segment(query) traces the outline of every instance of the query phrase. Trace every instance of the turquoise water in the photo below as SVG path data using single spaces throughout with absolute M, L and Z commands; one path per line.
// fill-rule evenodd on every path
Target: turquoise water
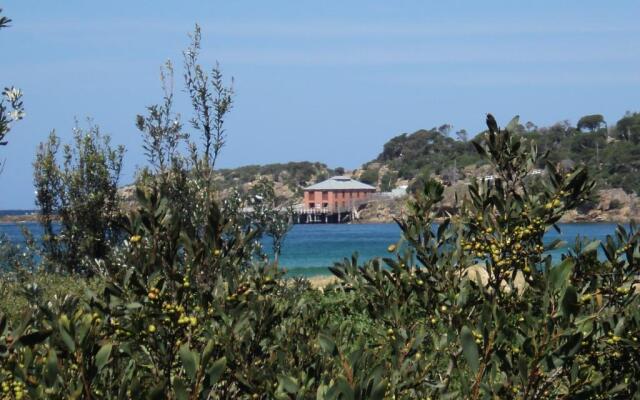
M 400 230 L 396 224 L 315 224 L 311 225 L 294 225 L 285 240 L 280 260 L 280 265 L 286 268 L 290 274 L 308 276 L 329 274 L 328 267 L 357 251 L 362 261 L 379 256 L 388 256 L 386 249 L 389 244 L 396 243 L 400 236 Z M 544 241 L 548 243 L 558 238 L 572 245 L 578 235 L 594 239 L 604 240 L 609 233 L 613 235 L 616 225 L 607 223 L 582 223 L 580 224 L 559 224 L 561 234 L 551 229 L 545 236 Z M 0 233 L 6 233 L 12 241 L 19 242 L 23 240 L 20 226 L 13 224 L 0 224 Z M 42 231 L 38 223 L 26 223 L 25 225 L 36 237 L 40 235 Z M 567 249 L 560 249 L 552 252 L 553 258 L 557 258 Z M 265 248 L 269 250 L 270 244 L 265 240 Z
M 396 224 L 382 224 L 342 225 L 332 224 L 316 225 L 295 225 L 286 239 L 282 250 L 281 265 L 287 268 L 292 275 L 301 275 L 308 276 L 326 274 L 330 272 L 326 268 L 357 251 L 362 261 L 376 257 L 385 257 L 390 254 L 386 250 L 389 244 L 395 243 L 399 240 L 401 231 Z M 560 233 L 552 229 L 544 236 L 544 242 L 549 243 L 557 239 L 567 242 L 567 246 L 573 246 L 578 235 L 594 240 L 605 240 L 606 236 L 614 233 L 617 224 L 603 223 L 581 223 L 579 224 L 559 224 Z M 559 259 L 561 254 L 567 251 L 567 247 L 554 250 L 550 253 L 555 260 Z

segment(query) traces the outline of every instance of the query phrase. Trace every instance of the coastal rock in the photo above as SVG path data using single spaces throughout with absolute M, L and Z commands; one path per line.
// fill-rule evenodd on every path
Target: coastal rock
M 632 220 L 640 220 L 640 200 L 636 194 L 629 194 L 620 189 L 603 189 L 596 192 L 597 203 L 588 203 L 578 209 L 568 211 L 562 218 L 560 222 L 564 223 L 595 222 L 611 222 L 626 223 Z M 393 222 L 394 218 L 399 218 L 405 210 L 407 198 L 393 199 L 380 199 L 376 198 L 371 201 L 361 210 L 359 222 L 364 223 L 376 223 Z M 442 209 L 451 212 L 455 210 L 457 196 L 458 201 L 465 197 L 467 184 L 459 183 L 445 188 L 444 197 L 442 204 Z

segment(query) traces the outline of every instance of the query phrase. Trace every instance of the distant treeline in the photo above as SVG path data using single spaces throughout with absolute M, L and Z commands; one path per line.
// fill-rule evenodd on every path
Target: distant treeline
M 628 113 L 614 125 L 609 126 L 601 115 L 589 115 L 581 118 L 575 127 L 566 120 L 548 127 L 539 127 L 530 122 L 518 125 L 515 133 L 534 140 L 540 152 L 550 151 L 549 161 L 571 167 L 581 164 L 588 165 L 599 186 L 603 188 L 618 187 L 630 192 L 640 192 L 640 113 Z M 447 177 L 456 176 L 460 177 L 462 168 L 472 165 L 481 165 L 483 161 L 474 149 L 465 130 L 452 134 L 450 124 L 427 130 L 420 130 L 410 134 L 404 133 L 393 138 L 386 143 L 377 158 L 363 166 L 365 170 L 362 175 L 363 181 L 376 182 L 380 178 L 382 186 L 393 186 L 395 178 L 412 179 L 433 174 Z M 386 167 L 386 174 L 379 178 L 380 167 Z
M 570 168 L 580 165 L 588 165 L 600 188 L 622 188 L 626 191 L 640 193 L 640 113 L 628 113 L 613 125 L 608 125 L 600 114 L 583 116 L 574 126 L 566 120 L 547 127 L 539 127 L 531 122 L 517 125 L 515 134 L 534 140 L 540 152 L 550 151 L 549 161 Z M 464 178 L 464 168 L 468 166 L 479 166 L 485 163 L 470 143 L 484 131 L 471 138 L 465 130 L 453 131 L 451 125 L 445 124 L 428 130 L 422 129 L 410 134 L 404 133 L 394 137 L 384 144 L 382 152 L 373 160 L 364 164 L 358 178 L 365 183 L 377 185 L 384 191 L 394 188 L 399 179 L 414 180 L 419 177 L 440 176 L 448 180 Z M 344 167 L 330 168 L 324 163 L 303 161 L 262 165 L 250 165 L 232 169 L 217 170 L 222 188 L 238 187 L 255 181 L 257 177 L 267 177 L 288 187 L 293 193 L 300 194 L 303 187 L 324 180 L 331 176 L 345 174 Z
M 288 187 L 293 193 L 299 193 L 303 187 L 307 186 L 326 179 L 334 175 L 341 175 L 345 173 L 344 168 L 339 167 L 334 169 L 330 168 L 325 164 L 318 162 L 313 162 L 303 161 L 299 162 L 278 163 L 263 165 L 250 165 L 232 169 L 223 169 L 216 171 L 223 179 L 219 181 L 223 188 L 232 187 L 238 187 L 247 183 L 253 182 L 259 177 L 265 177 L 281 183 Z

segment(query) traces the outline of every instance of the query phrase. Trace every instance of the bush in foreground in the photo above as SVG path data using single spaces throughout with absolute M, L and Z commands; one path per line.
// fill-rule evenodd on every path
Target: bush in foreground
M 331 268 L 340 282 L 321 293 L 302 280 L 287 282 L 275 263 L 256 260 L 256 239 L 264 228 L 239 212 L 241 203 L 200 203 L 206 219 L 195 230 L 185 225 L 179 212 L 164 196 L 160 186 L 140 186 L 139 205 L 123 226 L 127 239 L 93 267 L 101 272 L 101 282 L 84 293 L 51 300 L 34 289 L 24 292 L 29 302 L 25 315 L 9 324 L 4 316 L 0 323 L 0 387 L 5 398 L 143 398 L 194 399 L 219 398 L 307 398 L 340 399 L 401 398 L 522 398 L 637 398 L 640 371 L 638 285 L 640 251 L 636 227 L 621 228 L 604 243 L 580 241 L 556 266 L 543 252 L 559 244 L 543 245 L 542 236 L 568 210 L 580 204 L 593 186 L 583 168 L 564 175 L 550 167 L 542 190 L 531 191 L 525 178 L 539 158 L 534 147 L 510 134 L 510 128 L 489 134 L 475 146 L 499 171 L 494 182 L 474 182 L 458 216 L 445 216 L 436 228 L 433 223 L 443 187 L 429 181 L 410 203 L 411 213 L 398 222 L 403 232 L 400 245 L 390 245 L 391 257 L 359 264 L 356 256 Z M 595 253 L 599 248 L 605 256 L 601 262 Z

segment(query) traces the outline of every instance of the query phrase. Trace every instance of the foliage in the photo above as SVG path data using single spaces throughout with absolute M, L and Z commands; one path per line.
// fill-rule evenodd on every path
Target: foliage
M 583 168 L 566 175 L 560 174 L 548 164 L 548 178 L 542 191 L 530 191 L 525 176 L 539 160 L 538 153 L 520 138 L 511 134 L 509 127 L 496 134 L 488 133 L 475 146 L 481 155 L 496 167 L 498 177 L 493 181 L 474 181 L 459 216 L 448 217 L 435 229 L 435 205 L 442 199 L 443 187 L 434 181 L 428 182 L 410 205 L 408 215 L 399 222 L 407 247 L 390 246 L 395 258 L 372 261 L 360 266 L 353 261 L 337 265 L 333 270 L 346 287 L 360 294 L 370 318 L 388 327 L 388 339 L 384 345 L 346 350 L 359 352 L 361 358 L 373 357 L 377 360 L 351 378 L 352 382 L 366 382 L 368 371 L 376 365 L 389 372 L 380 377 L 379 382 L 387 382 L 386 396 L 399 398 L 632 398 L 639 390 L 634 378 L 639 372 L 638 337 L 640 333 L 639 296 L 634 287 L 638 282 L 640 263 L 639 233 L 633 224 L 631 230 L 621 227 L 604 242 L 579 243 L 558 265 L 551 265 L 551 257 L 543 255 L 542 234 L 556 223 L 564 212 L 580 203 L 593 186 Z M 594 253 L 600 246 L 607 259 L 600 262 Z
M 640 133 L 639 113 L 627 113 L 616 125 L 612 137 L 607 137 L 600 128 L 603 122 L 592 130 L 582 123 L 578 125 L 588 131 L 584 133 L 566 121 L 560 122 L 548 127 L 538 127 L 531 123 L 524 127 L 519 123 L 512 128 L 514 134 L 535 141 L 541 153 L 549 152 L 547 160 L 559 166 L 569 164 L 573 167 L 583 165 L 597 166 L 591 171 L 599 189 L 621 188 L 628 192 L 640 193 L 640 167 L 638 163 L 640 151 Z M 381 163 L 391 171 L 397 172 L 399 177 L 415 181 L 421 179 L 423 170 L 440 176 L 447 175 L 454 166 L 461 168 L 478 166 L 487 163 L 477 153 L 471 143 L 446 136 L 439 130 L 435 128 L 430 130 L 421 130 L 411 134 L 404 134 L 394 137 L 385 144 L 382 152 L 373 162 Z M 538 161 L 537 168 L 545 168 L 544 162 Z M 459 178 L 468 178 L 462 170 Z M 480 133 L 479 138 L 485 133 Z
M 2 93 L 2 98 L 0 98 L 0 145 L 5 145 L 8 143 L 5 139 L 6 135 L 10 132 L 12 124 L 17 121 L 23 119 L 25 115 L 22 98 L 22 91 L 13 87 L 6 87 Z
M 616 125 L 616 130 L 617 134 L 620 139 L 629 141 L 635 144 L 640 144 L 640 113 L 633 113 L 627 112 L 624 117 L 619 120 Z
M 372 185 L 377 185 L 379 177 L 379 169 L 370 167 L 366 169 L 365 169 L 361 175 L 360 174 L 359 180 L 363 182 L 364 183 Z
M 226 135 L 224 125 L 226 115 L 230 110 L 233 104 L 233 86 L 225 86 L 222 72 L 218 64 L 211 69 L 211 76 L 209 77 L 202 66 L 197 62 L 201 47 L 201 30 L 197 24 L 191 37 L 191 45 L 183 52 L 185 72 L 184 76 L 186 87 L 191 99 L 194 115 L 190 122 L 194 128 L 202 133 L 203 160 L 208 168 L 213 169 L 220 151 L 226 142 Z
M 457 141 L 434 128 L 430 130 L 421 130 L 409 135 L 403 134 L 393 138 L 385 144 L 382 152 L 375 161 L 385 163 L 391 171 L 396 171 L 402 179 L 412 179 L 417 178 L 421 171 L 428 170 L 437 174 L 443 173 L 448 168 L 452 167 L 454 159 L 458 160 L 458 167 L 462 167 L 479 162 L 480 158 L 473 153 L 473 149 L 469 143 L 462 141 Z
M 23 245 L 13 243 L 9 237 L 5 233 L 0 233 L 0 274 L 6 271 L 17 269 L 24 269 L 31 270 L 34 264 L 33 255 L 28 248 Z
M 22 98 L 22 91 L 14 87 L 5 87 L 0 98 L 0 146 L 4 146 L 9 143 L 4 139 L 10 131 L 14 123 L 24 118 L 25 114 Z M 8 17 L 1 15 L 2 11 L 0 7 L 0 29 L 8 27 L 11 21 Z M 0 172 L 2 171 L 3 163 L 0 163 Z
M 266 178 L 275 183 L 279 183 L 287 187 L 296 195 L 300 195 L 304 187 L 323 180 L 332 175 L 341 175 L 340 171 L 340 167 L 334 170 L 329 168 L 325 164 L 305 161 L 301 162 L 278 163 L 263 165 L 249 165 L 232 169 L 222 169 L 215 171 L 222 179 L 218 180 L 217 185 L 220 190 L 228 190 L 234 188 L 241 190 L 243 185 L 255 183 L 256 179 Z
M 395 185 L 398 177 L 396 172 L 388 171 L 382 176 L 381 181 L 381 183 L 380 190 L 384 192 L 389 192 L 395 188 Z
M 178 147 L 181 141 L 186 139 L 186 134 L 182 132 L 182 128 L 179 115 L 174 115 L 172 110 L 173 104 L 173 64 L 168 60 L 163 68 L 161 68 L 161 78 L 164 95 L 163 104 L 147 106 L 148 116 L 137 115 L 136 126 L 143 134 L 144 144 L 143 146 L 149 162 L 155 169 L 155 173 L 159 175 L 161 179 L 166 179 L 166 175 L 178 156 Z
M 247 216 L 248 220 L 257 223 L 258 227 L 262 228 L 264 234 L 271 239 L 272 248 L 274 256 L 274 264 L 277 266 L 279 258 L 285 238 L 292 225 L 292 216 L 293 212 L 290 204 L 283 203 L 278 200 L 273 185 L 270 181 L 262 179 L 252 189 L 250 198 L 251 202 L 251 210 Z
M 30 313 L 35 305 L 34 298 L 41 303 L 46 303 L 50 301 L 58 303 L 66 297 L 82 297 L 87 289 L 94 290 L 102 290 L 103 281 L 97 278 L 79 279 L 75 276 L 64 275 L 57 273 L 49 273 L 39 270 L 25 270 L 22 266 L 30 264 L 21 262 L 20 268 L 14 268 L 9 272 L 5 271 L 2 275 L 0 281 L 0 297 L 12 300 L 0 303 L 0 314 L 4 314 L 8 322 L 17 327 L 26 313 Z M 19 255 L 24 258 L 24 252 Z
M 62 164 L 57 160 L 60 147 L 60 139 L 52 131 L 48 141 L 40 144 L 34 165 L 34 182 L 36 189 L 36 203 L 40 208 L 40 220 L 44 229 L 42 249 L 45 270 L 52 271 L 79 272 L 92 275 L 89 264 L 94 258 L 104 258 L 112 245 L 118 238 L 116 224 L 120 214 L 117 191 L 124 152 L 124 147 L 112 148 L 108 134 L 104 136 L 96 125 L 86 130 L 75 127 L 74 132 L 74 145 L 64 145 L 62 152 Z M 60 230 L 54 229 L 53 218 L 59 218 Z

